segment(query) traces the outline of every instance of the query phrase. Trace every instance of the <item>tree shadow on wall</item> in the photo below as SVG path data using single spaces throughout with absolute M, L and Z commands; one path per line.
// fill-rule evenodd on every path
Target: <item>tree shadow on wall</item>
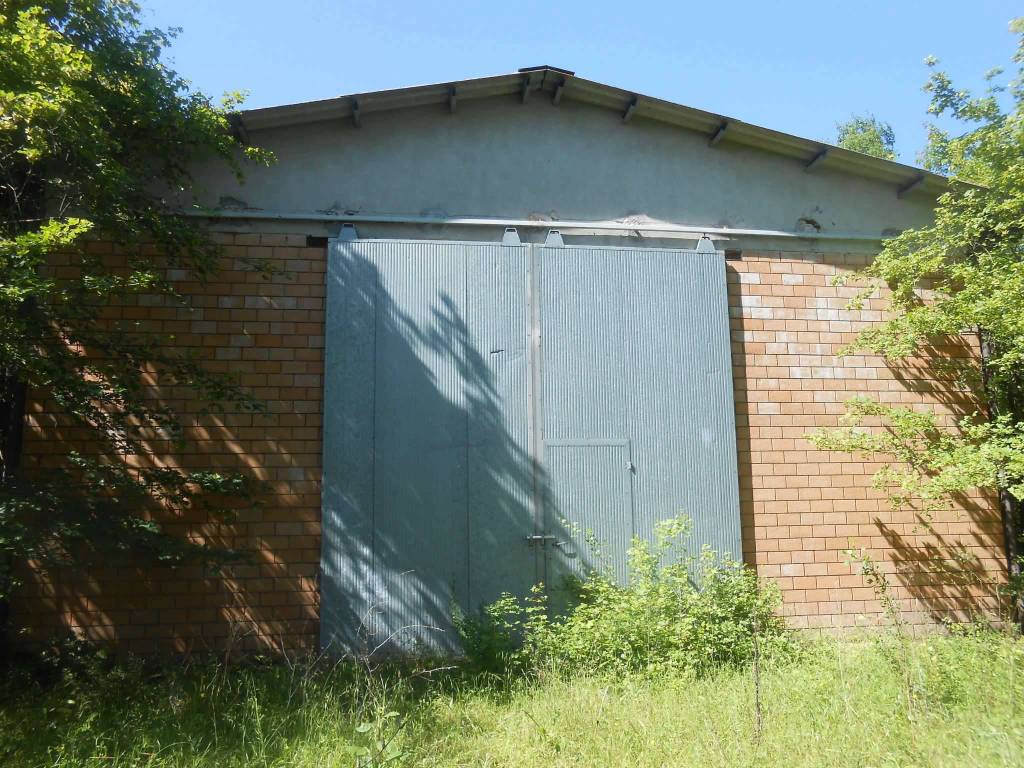
M 906 610 L 923 610 L 932 621 L 965 621 L 980 617 L 998 615 L 1000 607 L 999 585 L 994 576 L 993 562 L 986 563 L 979 553 L 990 554 L 1000 546 L 997 537 L 986 528 L 990 514 L 971 514 L 971 532 L 966 536 L 940 533 L 945 524 L 932 522 L 927 516 L 917 515 L 913 533 L 902 532 L 876 517 L 874 523 L 891 550 L 891 558 L 897 579 L 912 600 Z M 959 509 L 981 507 L 972 499 L 958 499 Z
M 919 394 L 923 401 L 939 406 L 957 420 L 981 411 L 982 405 L 972 393 L 980 391 L 982 386 L 980 371 L 978 367 L 978 350 L 963 336 L 945 338 L 940 342 L 930 342 L 923 345 L 915 357 L 901 360 L 885 360 L 886 368 L 905 391 Z
M 314 292 L 302 308 L 299 299 L 286 298 L 286 287 L 300 280 L 287 264 L 269 280 L 224 258 L 216 282 L 179 282 L 176 287 L 187 303 L 174 303 L 167 296 L 139 297 L 137 303 L 109 308 L 111 318 L 136 319 L 174 337 L 176 345 L 192 350 L 212 372 L 233 373 L 268 406 L 265 414 L 253 414 L 232 405 L 203 411 L 192 390 L 149 369 L 142 372 L 149 399 L 178 413 L 186 445 L 180 446 L 155 429 L 143 435 L 138 456 L 106 455 L 88 426 L 77 424 L 41 397 L 33 402 L 26 438 L 26 469 L 41 473 L 61 465 L 71 447 L 92 458 L 138 467 L 241 472 L 264 483 L 254 506 L 242 502 L 234 519 L 214 519 L 200 506 L 170 509 L 155 500 L 139 511 L 159 522 L 167 533 L 220 548 L 241 550 L 247 557 L 220 570 L 193 563 L 175 567 L 139 557 L 134 551 L 73 567 L 43 570 L 30 564 L 21 573 L 26 585 L 15 597 L 15 621 L 27 630 L 22 639 L 33 645 L 66 631 L 106 646 L 145 653 L 222 651 L 228 646 L 247 651 L 287 651 L 311 648 L 317 622 L 316 578 L 319 558 L 320 348 L 283 349 L 279 338 L 268 334 L 270 323 L 280 326 L 278 333 L 288 333 L 317 306 Z
M 541 528 L 534 520 L 533 498 L 545 496 L 546 479 L 528 451 L 526 302 L 508 287 L 526 285 L 519 273 L 525 264 L 521 249 L 502 249 L 492 258 L 400 255 L 382 271 L 382 262 L 342 249 L 330 265 L 326 381 L 322 601 L 322 643 L 339 651 L 365 653 L 457 652 L 460 646 L 452 625 L 452 609 L 471 614 L 506 591 L 523 594 L 544 575 L 543 548 L 531 546 L 525 539 Z M 546 531 L 564 537 L 565 531 Z
M 898 524 L 885 522 L 881 517 L 875 517 L 873 523 L 892 551 L 891 557 L 897 578 L 910 599 L 907 609 L 924 611 L 933 621 L 965 620 L 984 615 L 993 616 L 1000 610 L 998 591 L 1002 532 L 997 501 L 992 493 L 980 492 L 976 494 L 957 493 L 951 497 L 949 507 L 935 512 L 923 512 L 913 509 L 901 510 L 901 519 L 912 518 Z M 914 393 L 920 403 L 933 408 L 955 422 L 964 418 L 981 417 L 983 405 L 972 393 L 980 390 L 979 352 L 967 336 L 949 336 L 925 344 L 914 358 L 896 361 L 886 360 L 885 365 L 904 392 Z
M 242 507 L 231 522 L 212 521 L 198 509 L 154 513 L 168 532 L 247 552 L 247 559 L 216 572 L 194 564 L 173 568 L 131 559 L 45 574 L 30 572 L 20 617 L 43 632 L 70 628 L 96 642 L 148 653 L 160 649 L 181 653 L 226 649 L 268 653 L 312 648 L 318 623 L 324 642 L 345 650 L 453 651 L 458 643 L 451 623 L 453 606 L 469 614 L 507 590 L 521 594 L 548 575 L 543 548 L 531 546 L 524 538 L 539 531 L 566 540 L 543 473 L 528 452 L 526 365 L 528 341 L 525 302 L 510 286 L 523 286 L 510 248 L 492 261 L 480 259 L 471 264 L 472 280 L 435 262 L 422 274 L 389 285 L 371 260 L 332 253 L 331 289 L 341 296 L 328 319 L 330 347 L 325 425 L 320 422 L 319 380 L 288 386 L 290 372 L 319 373 L 320 349 L 283 346 L 262 326 L 307 321 L 278 287 L 308 278 L 306 265 L 239 292 L 238 285 L 252 282 L 249 273 L 226 266 L 215 285 L 178 285 L 191 306 L 157 308 L 165 331 L 175 331 L 178 344 L 199 350 L 212 370 L 238 373 L 269 406 L 265 415 L 229 411 L 190 415 L 186 390 L 154 380 L 152 395 L 181 413 L 189 444 L 185 452 L 153 435 L 137 460 L 148 465 L 244 472 L 268 485 L 259 507 Z M 83 436 L 57 414 L 46 412 L 33 431 L 31 461 L 44 468 L 54 446 L 80 442 Z M 231 322 L 234 335 L 208 343 L 212 322 Z M 534 497 L 548 503 L 547 531 L 534 520 Z M 322 525 L 319 475 L 322 433 L 324 473 Z M 444 284 L 431 282 L 438 267 Z M 570 566 L 585 568 L 579 557 Z
M 955 498 L 954 508 L 938 515 L 929 533 L 925 520 L 916 518 L 912 512 L 874 512 L 861 516 L 860 497 L 843 500 L 849 526 L 859 529 L 850 535 L 868 545 L 872 528 L 881 534 L 875 551 L 886 560 L 907 611 L 920 611 L 935 619 L 979 613 L 992 605 L 991 575 L 998 574 L 1001 534 L 997 508 L 991 498 L 976 496 Z M 759 414 L 748 393 L 747 377 L 758 373 L 746 367 L 751 348 L 777 338 L 775 332 L 763 331 L 761 322 L 744 315 L 742 270 L 727 262 L 736 410 L 742 526 L 745 561 L 779 575 L 779 564 L 810 562 L 808 551 L 799 554 L 806 560 L 796 561 L 786 552 L 775 552 L 773 540 L 754 535 L 762 507 L 781 497 L 788 479 L 759 464 L 771 444 L 762 437 L 766 427 L 783 439 L 790 435 L 773 427 L 773 416 Z M 867 395 L 890 404 L 935 404 L 957 418 L 973 413 L 979 406 L 968 397 L 972 361 L 978 357 L 968 338 L 958 337 L 925 348 L 917 359 L 885 363 L 894 381 Z M 838 400 L 805 401 L 799 406 L 804 413 L 833 419 L 844 410 L 841 400 L 857 393 L 855 386 L 860 380 L 847 379 L 851 384 Z M 827 489 L 833 480 L 825 472 L 809 478 L 812 491 L 815 484 Z M 840 543 L 831 547 L 829 568 L 843 560 Z M 874 491 L 862 503 L 874 510 L 876 502 L 885 503 Z M 839 267 L 826 257 L 808 255 L 807 259 Z M 776 575 L 788 590 L 789 576 Z M 807 619 L 798 615 L 792 620 L 799 625 Z M 848 586 L 847 566 L 840 573 Z M 841 461 L 838 453 L 828 463 Z M 852 583 L 862 584 L 857 576 Z

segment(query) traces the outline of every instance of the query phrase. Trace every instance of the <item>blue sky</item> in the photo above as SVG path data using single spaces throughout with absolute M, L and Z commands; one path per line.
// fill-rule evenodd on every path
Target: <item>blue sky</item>
M 1016 43 L 1006 28 L 1011 17 L 1024 14 L 1024 5 L 1000 0 L 907 0 L 844 2 L 713 2 L 577 2 L 573 0 L 538 2 L 357 2 L 320 0 L 142 0 L 144 21 L 153 26 L 183 28 L 169 55 L 173 67 L 210 95 L 240 89 L 249 90 L 248 106 L 262 106 L 331 97 L 342 94 L 504 73 L 525 66 L 548 64 L 573 70 L 581 76 L 818 140 L 834 141 L 836 122 L 867 111 L 894 125 L 901 160 L 912 163 L 925 140 L 927 96 L 920 88 L 927 76 L 923 58 L 936 54 L 958 84 L 977 88 L 989 67 L 1008 64 Z

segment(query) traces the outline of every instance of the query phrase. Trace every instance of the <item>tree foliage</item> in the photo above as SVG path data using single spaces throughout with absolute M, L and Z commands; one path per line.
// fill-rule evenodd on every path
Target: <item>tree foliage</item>
M 858 397 L 846 401 L 847 411 L 843 418 L 844 428 L 818 433 L 813 439 L 821 448 L 887 456 L 893 459 L 874 475 L 874 487 L 888 492 L 889 499 L 900 507 L 916 505 L 927 514 L 947 506 L 951 498 L 974 488 L 998 489 L 1003 486 L 1018 499 L 1024 498 L 1024 431 L 1007 416 L 992 420 L 980 419 L 977 414 L 962 418 L 952 425 L 945 422 L 932 410 L 918 411 L 903 407 L 886 405 L 866 397 Z M 888 428 L 881 432 L 861 429 L 870 420 L 883 423 Z
M 880 121 L 873 115 L 866 116 L 855 116 L 846 122 L 837 124 L 837 145 L 846 149 L 870 155 L 888 160 L 895 160 L 897 156 L 895 149 L 895 134 L 890 124 Z
M 240 177 L 243 162 L 270 160 L 267 154 L 243 144 L 232 129 L 233 112 L 242 97 L 235 93 L 216 105 L 160 61 L 171 35 L 141 26 L 138 5 L 122 0 L 32 2 L 0 1 L 0 398 L 0 562 L 31 558 L 41 563 L 114 553 L 147 553 L 174 562 L 206 548 L 168 535 L 145 511 L 155 506 L 173 510 L 205 504 L 211 513 L 227 508 L 226 497 L 248 491 L 245 477 L 208 471 L 187 472 L 132 458 L 146 455 L 148 440 L 181 445 L 180 416 L 155 393 L 159 386 L 186 387 L 191 400 L 256 410 L 258 404 L 230 380 L 206 372 L 201 362 L 165 336 L 122 316 L 118 307 L 154 293 L 185 306 L 166 277 L 171 267 L 203 280 L 216 268 L 217 248 L 197 224 L 169 213 L 192 193 L 190 170 L 198 162 L 226 162 Z M 39 398 L 49 398 L 61 411 L 61 425 L 86 435 L 90 450 L 60 454 L 52 465 L 23 472 L 18 461 L 22 399 L 26 388 Z M 93 235 L 116 242 L 124 258 L 112 259 L 87 247 Z M 11 584 L 0 578 L 0 598 Z
M 934 58 L 926 62 L 933 70 L 925 89 L 931 94 L 930 114 L 952 118 L 963 130 L 956 134 L 933 126 L 924 159 L 929 167 L 952 175 L 950 189 L 939 198 L 933 225 L 905 232 L 886 243 L 870 267 L 843 280 L 860 281 L 864 287 L 851 304 L 856 308 L 880 287 L 888 287 L 889 320 L 862 332 L 850 348 L 876 353 L 896 361 L 923 353 L 929 347 L 958 339 L 972 342 L 979 353 L 971 362 L 975 369 L 960 372 L 979 408 L 954 425 L 934 414 L 857 399 L 850 403 L 844 427 L 813 436 L 820 447 L 886 455 L 895 460 L 875 480 L 900 504 L 923 502 L 926 511 L 976 487 L 1000 491 L 1012 578 L 1020 580 L 1020 503 L 1024 498 L 1024 196 L 1024 20 L 1016 20 L 1010 28 L 1018 37 L 1018 47 L 1013 59 L 1017 74 L 1007 88 L 997 83 L 1001 70 L 990 71 L 988 89 L 979 97 L 956 87 Z M 866 426 L 881 421 L 888 434 L 869 434 Z M 926 297 L 921 290 L 926 284 L 931 289 Z

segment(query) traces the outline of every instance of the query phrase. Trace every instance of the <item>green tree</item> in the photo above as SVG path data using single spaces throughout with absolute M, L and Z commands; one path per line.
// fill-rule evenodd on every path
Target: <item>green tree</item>
M 978 404 L 978 410 L 953 426 L 934 413 L 895 407 L 860 398 L 850 403 L 844 426 L 813 436 L 820 447 L 885 455 L 894 460 L 875 478 L 897 504 L 916 504 L 927 526 L 929 511 L 947 504 L 953 496 L 978 487 L 999 492 L 1012 591 L 1020 620 L 1024 478 L 1024 171 L 1024 18 L 1010 24 L 1019 44 L 1013 59 L 1017 77 L 1007 89 L 996 82 L 1001 70 L 990 71 L 988 88 L 980 97 L 956 88 L 947 74 L 937 69 L 936 59 L 926 61 L 933 71 L 925 88 L 931 95 L 930 114 L 949 117 L 963 127 L 956 134 L 932 127 L 924 158 L 928 166 L 952 175 L 950 189 L 939 198 L 933 225 L 906 232 L 886 242 L 874 263 L 851 279 L 863 281 L 864 287 L 852 304 L 856 307 L 879 287 L 888 287 L 889 320 L 860 334 L 852 348 L 881 354 L 895 362 L 923 352 L 928 345 L 973 338 L 979 356 L 957 367 L 954 360 L 941 361 L 937 374 L 965 385 Z M 882 420 L 884 432 L 864 428 L 874 420 Z M 920 290 L 927 282 L 934 292 L 925 298 Z
M 897 156 L 895 149 L 895 134 L 890 124 L 880 121 L 873 115 L 866 116 L 855 116 L 845 122 L 837 124 L 837 138 L 836 142 L 839 147 L 889 160 L 895 160 Z
M 212 407 L 258 408 L 258 404 L 230 380 L 206 373 L 201 362 L 173 345 L 170 340 L 109 310 L 140 294 L 164 294 L 169 302 L 183 302 L 166 278 L 169 266 L 205 280 L 214 272 L 218 251 L 200 226 L 171 212 L 190 201 L 191 168 L 198 162 L 224 161 L 239 174 L 245 161 L 268 162 L 267 154 L 244 144 L 233 129 L 238 93 L 217 106 L 162 63 L 161 54 L 170 41 L 169 34 L 141 26 L 137 4 L 123 0 L 28 2 L 6 0 L 0 3 L 0 599 L 5 601 L 14 584 L 12 564 L 29 558 L 42 565 L 141 553 L 174 563 L 192 555 L 213 556 L 212 549 L 170 536 L 145 514 L 147 509 L 205 505 L 213 515 L 233 506 L 230 497 L 252 489 L 243 476 L 130 465 L 126 457 L 146 454 L 147 439 L 182 441 L 178 414 L 151 396 L 153 385 L 184 386 Z M 63 454 L 58 466 L 24 472 L 20 460 L 25 389 L 53 402 L 96 450 Z M 118 265 L 85 247 L 94 235 L 122 245 L 124 260 Z M 50 269 L 57 254 L 64 269 Z

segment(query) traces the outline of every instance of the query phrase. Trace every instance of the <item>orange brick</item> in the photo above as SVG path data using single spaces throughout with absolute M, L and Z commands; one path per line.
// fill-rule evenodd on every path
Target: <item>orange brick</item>
M 315 648 L 318 642 L 319 494 L 326 254 L 295 233 L 222 233 L 214 235 L 224 247 L 219 278 L 201 285 L 179 271 L 167 273 L 191 299 L 186 307 L 147 297 L 106 310 L 104 318 L 138 321 L 154 330 L 176 334 L 176 344 L 196 350 L 212 371 L 233 372 L 269 402 L 267 414 L 226 413 L 202 414 L 188 389 L 167 387 L 152 371 L 146 385 L 183 412 L 188 449 L 160 458 L 167 465 L 188 468 L 245 466 L 269 487 L 260 507 L 239 510 L 236 522 L 226 526 L 190 516 L 171 521 L 174 530 L 260 551 L 260 561 L 233 565 L 219 578 L 195 568 L 153 569 L 142 578 L 132 569 L 100 569 L 87 580 L 34 577 L 14 605 L 16 619 L 34 636 L 72 625 L 111 645 L 141 651 L 236 647 L 254 651 Z M 745 251 L 742 260 L 727 263 L 744 559 L 781 588 L 791 626 L 831 629 L 880 621 L 883 612 L 874 593 L 842 553 L 849 546 L 870 545 L 913 622 L 927 623 L 948 606 L 968 607 L 989 599 L 966 590 L 938 587 L 935 573 L 896 574 L 892 557 L 910 562 L 928 539 L 916 532 L 913 515 L 893 512 L 870 479 L 881 463 L 816 450 L 804 437 L 813 429 L 835 426 L 849 396 L 869 392 L 890 403 L 938 405 L 943 393 L 927 379 L 928 361 L 915 361 L 910 375 L 897 378 L 881 359 L 867 354 L 837 358 L 839 348 L 882 315 L 884 300 L 872 297 L 861 312 L 845 309 L 852 290 L 829 285 L 830 276 L 867 263 L 862 255 Z M 978 497 L 970 515 L 952 510 L 936 515 L 935 532 L 969 541 L 984 568 L 998 578 L 1002 574 L 1001 529 L 992 500 Z M 61 440 L 76 441 L 76 429 L 49 401 L 31 401 L 26 422 L 25 466 L 51 466 L 63 450 Z M 268 258 L 284 272 L 267 281 L 243 260 Z M 126 250 L 95 240 L 87 249 L 118 265 Z M 77 275 L 79 263 L 63 254 L 52 262 L 53 272 Z M 966 344 L 941 351 L 948 356 L 969 357 L 974 352 Z M 156 260 L 161 255 L 148 243 L 139 251 Z M 132 457 L 137 466 L 149 466 L 154 456 Z M 169 450 L 169 443 L 153 437 L 153 450 Z M 945 596 L 930 606 L 928 597 L 937 590 Z M 943 405 L 953 416 L 956 403 Z

